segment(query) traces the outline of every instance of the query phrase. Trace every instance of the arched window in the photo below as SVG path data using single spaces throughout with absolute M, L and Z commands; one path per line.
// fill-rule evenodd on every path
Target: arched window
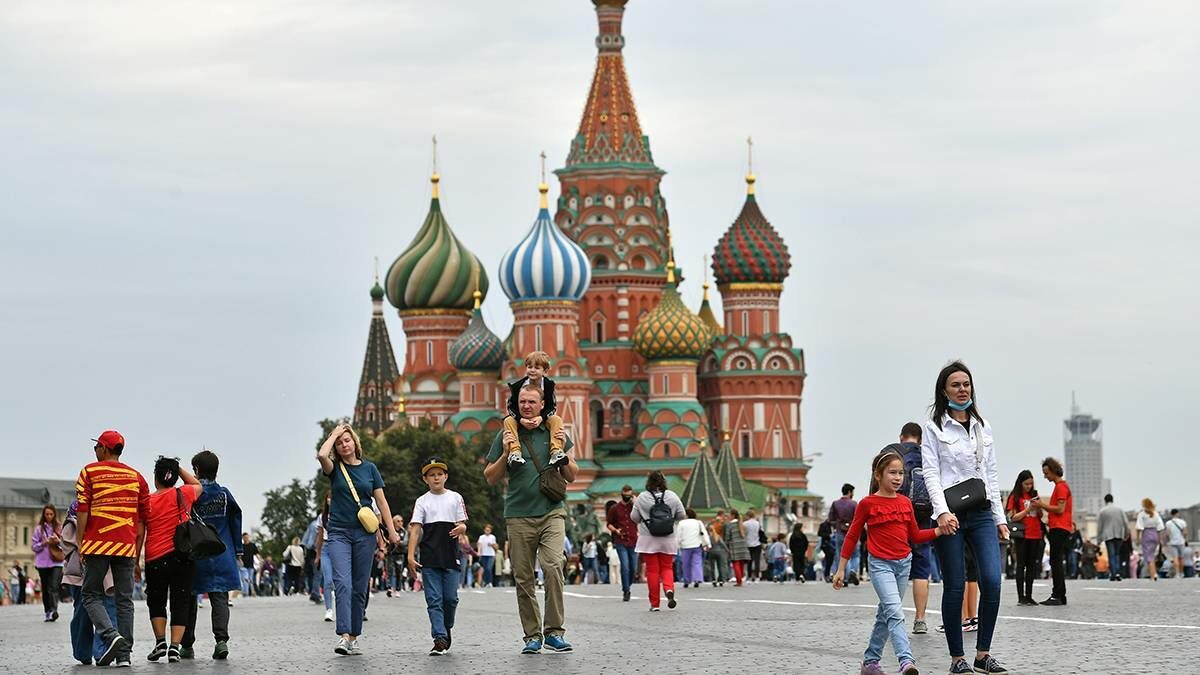
M 600 439 L 603 437 L 604 417 L 604 405 L 599 401 L 594 399 L 590 402 L 589 406 L 593 419 L 593 435 L 595 439 Z
M 606 255 L 597 255 L 593 257 L 592 263 L 593 269 L 608 269 L 610 265 L 609 260 Z
M 604 324 L 603 320 L 598 319 L 593 322 L 592 339 L 593 343 L 604 343 Z
M 643 406 L 641 402 L 634 400 L 630 406 L 629 415 L 629 422 L 631 426 L 637 425 L 639 416 Z
M 621 428 L 624 424 L 624 406 L 622 402 L 618 400 L 612 403 L 610 407 L 610 427 L 614 429 Z
M 741 331 L 742 335 L 749 335 L 749 312 L 744 310 L 741 313 L 741 321 L 742 329 Z

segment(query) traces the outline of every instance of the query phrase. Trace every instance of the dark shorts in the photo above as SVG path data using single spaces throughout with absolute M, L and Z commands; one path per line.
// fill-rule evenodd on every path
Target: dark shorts
M 910 579 L 915 580 L 929 580 L 931 576 L 930 556 L 932 555 L 930 543 L 924 543 L 913 547 L 910 571 Z

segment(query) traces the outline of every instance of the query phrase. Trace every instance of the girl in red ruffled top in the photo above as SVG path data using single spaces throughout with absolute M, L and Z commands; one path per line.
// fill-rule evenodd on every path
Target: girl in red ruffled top
M 885 671 L 880 666 L 883 649 L 889 635 L 903 675 L 917 675 L 918 671 L 910 649 L 902 606 L 903 593 L 908 583 L 913 544 L 925 543 L 944 533 L 941 528 L 919 529 L 910 499 L 898 492 L 904 481 L 904 459 L 895 450 L 885 450 L 874 459 L 872 469 L 872 486 L 878 488 L 858 504 L 841 552 L 841 559 L 832 583 L 835 589 L 842 589 L 847 565 L 865 525 L 870 529 L 867 543 L 870 580 L 879 598 L 878 610 L 860 675 L 883 675 Z

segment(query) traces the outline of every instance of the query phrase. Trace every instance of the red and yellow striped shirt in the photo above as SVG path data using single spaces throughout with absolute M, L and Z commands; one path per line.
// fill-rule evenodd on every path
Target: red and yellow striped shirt
M 138 471 L 118 461 L 93 462 L 84 467 L 77 480 L 76 485 L 79 513 L 89 513 L 85 531 L 80 538 L 79 550 L 82 555 L 107 555 L 125 557 L 135 557 L 138 521 L 144 523 L 149 514 L 149 490 L 146 482 Z

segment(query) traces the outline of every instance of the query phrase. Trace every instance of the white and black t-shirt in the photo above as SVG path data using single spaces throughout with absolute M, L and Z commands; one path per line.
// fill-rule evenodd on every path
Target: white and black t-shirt
M 422 524 L 422 535 L 419 547 L 420 562 L 422 566 L 435 569 L 459 569 L 461 548 L 457 540 L 448 535 L 458 522 L 467 520 L 465 504 L 460 494 L 451 490 L 446 490 L 441 494 L 425 493 L 416 500 L 411 522 Z

